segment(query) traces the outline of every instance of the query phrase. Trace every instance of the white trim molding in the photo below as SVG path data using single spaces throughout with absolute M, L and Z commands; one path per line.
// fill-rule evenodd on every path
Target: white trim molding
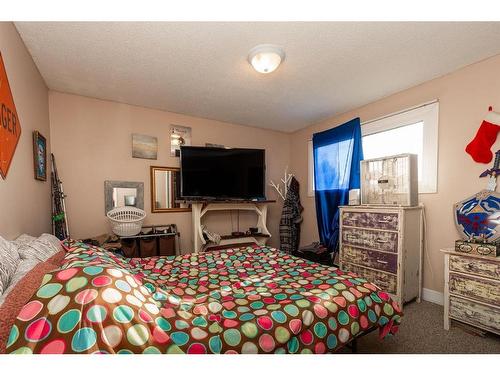
M 361 127 L 362 137 L 422 122 L 423 126 L 422 165 L 418 165 L 419 173 L 419 194 L 424 193 L 437 193 L 438 161 L 438 138 L 439 116 L 439 102 L 437 99 L 425 103 L 377 118 L 362 122 Z M 309 139 L 307 147 L 308 157 L 308 197 L 314 197 L 314 172 L 313 149 L 312 140 Z M 489 112 L 487 119 L 497 123 L 497 113 L 493 112 Z
M 312 140 L 309 140 L 308 143 L 308 197 L 314 197 L 315 195 L 314 176 L 314 164 L 313 151 L 313 147 Z
M 432 290 L 432 289 L 423 288 L 423 290 L 422 299 L 426 301 L 440 305 L 444 305 L 444 294 L 440 292 Z

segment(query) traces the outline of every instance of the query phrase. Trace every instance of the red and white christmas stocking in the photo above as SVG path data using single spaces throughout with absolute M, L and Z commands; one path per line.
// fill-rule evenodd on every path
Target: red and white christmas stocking
M 493 155 L 491 148 L 497 139 L 497 135 L 500 130 L 500 113 L 494 112 L 492 111 L 492 107 L 489 107 L 489 111 L 479 128 L 473 140 L 466 147 L 465 151 L 470 154 L 475 161 L 481 163 L 487 163 L 491 162 Z

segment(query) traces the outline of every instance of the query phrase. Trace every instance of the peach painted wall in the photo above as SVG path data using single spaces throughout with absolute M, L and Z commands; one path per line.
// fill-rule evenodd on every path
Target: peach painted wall
M 58 163 L 58 169 L 67 195 L 67 207 L 72 238 L 84 238 L 109 232 L 110 228 L 104 213 L 104 180 L 144 181 L 145 197 L 146 223 L 159 224 L 176 223 L 181 233 L 181 244 L 183 252 L 192 251 L 192 234 L 191 213 L 151 213 L 150 192 L 150 165 L 179 167 L 179 159 L 170 156 L 169 130 L 172 124 L 192 127 L 192 145 L 212 143 L 233 147 L 266 148 L 267 179 L 279 180 L 288 162 L 289 154 L 289 134 L 226 123 L 134 106 L 51 91 L 49 97 L 52 147 Z M 158 138 L 158 160 L 136 159 L 131 156 L 131 133 L 151 135 Z M 231 214 L 210 214 L 208 221 L 209 229 L 225 234 L 237 229 L 237 215 L 233 212 L 231 228 Z M 279 245 L 278 228 L 282 202 L 270 206 L 268 226 L 273 236 L 269 243 L 275 246 Z M 242 213 L 240 217 L 240 229 L 245 230 L 256 223 L 256 217 Z M 276 199 L 277 195 L 268 185 L 267 194 L 268 199 Z
M 442 292 L 444 284 L 443 259 L 440 248 L 453 246 L 457 235 L 452 214 L 452 205 L 457 202 L 485 188 L 486 181 L 477 177 L 488 166 L 476 163 L 464 151 L 465 146 L 474 136 L 490 104 L 500 112 L 500 55 L 469 66 L 452 73 L 398 93 L 388 97 L 306 128 L 292 134 L 290 146 L 290 165 L 303 187 L 307 185 L 307 140 L 311 139 L 313 133 L 337 126 L 355 117 L 360 117 L 363 122 L 435 99 L 440 102 L 439 124 L 438 179 L 438 192 L 434 194 L 420 194 L 420 201 L 426 205 L 427 229 L 427 249 L 424 258 L 424 288 Z M 315 211 L 314 198 L 307 196 L 307 189 L 302 189 L 301 198 L 304 209 L 304 220 L 301 239 L 304 244 L 318 239 Z M 500 147 L 500 141 L 493 147 L 494 151 Z
M 23 233 L 38 235 L 51 230 L 51 210 L 50 167 L 48 171 L 48 181 L 42 182 L 34 179 L 32 134 L 33 130 L 38 130 L 47 138 L 48 150 L 50 154 L 50 140 L 48 102 L 48 90 L 31 57 L 24 45 L 14 26 L 11 22 L 0 22 L 0 48 L 6 69 L 12 93 L 21 125 L 21 136 L 6 179 L 0 178 L 0 236 L 12 239 Z

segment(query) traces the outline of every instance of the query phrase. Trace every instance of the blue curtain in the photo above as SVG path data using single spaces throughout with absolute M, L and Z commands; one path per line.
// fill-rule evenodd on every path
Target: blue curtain
M 338 248 L 339 232 L 339 206 L 348 204 L 348 190 L 360 187 L 360 162 L 363 158 L 361 135 L 360 119 L 356 118 L 340 126 L 313 135 L 314 178 L 315 186 L 315 198 L 318 228 L 321 242 L 330 251 L 336 252 Z

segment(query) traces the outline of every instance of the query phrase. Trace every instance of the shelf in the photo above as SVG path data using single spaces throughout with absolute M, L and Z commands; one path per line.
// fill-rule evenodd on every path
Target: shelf
M 220 245 L 210 244 L 204 248 L 204 251 L 207 252 L 221 250 L 237 248 L 246 247 L 255 245 L 255 242 L 243 242 L 235 244 Z
M 271 235 L 266 225 L 268 208 L 269 204 L 276 202 L 273 200 L 260 201 L 244 200 L 213 201 L 207 200 L 200 200 L 198 201 L 188 201 L 192 207 L 193 233 L 193 243 L 195 252 L 199 252 L 208 244 L 203 235 L 203 219 L 207 213 L 212 212 L 228 211 L 237 210 L 254 212 L 257 217 L 257 223 L 253 227 L 258 228 L 260 233 L 237 235 L 225 235 L 221 236 L 221 242 L 226 242 L 222 245 L 232 242 L 239 243 L 248 239 L 261 245 L 265 245 Z
M 121 239 L 126 239 L 145 238 L 157 237 L 170 236 L 175 236 L 179 233 L 176 232 L 174 233 L 170 232 L 172 233 L 157 233 L 139 234 L 131 236 L 117 236 Z
M 253 245 L 262 242 L 258 238 L 266 239 L 271 237 L 270 235 L 259 233 L 252 235 L 253 234 L 247 235 L 222 235 L 220 242 L 218 244 L 208 240 L 206 242 L 202 247 L 203 251 L 208 251 L 216 249 L 218 250 L 230 248 L 234 248 Z M 231 241 L 234 240 L 234 242 Z
M 215 200 L 217 199 L 212 200 L 206 199 L 192 200 L 186 199 L 188 200 L 176 200 L 176 203 L 182 203 L 191 204 L 195 203 L 214 204 L 226 204 L 230 203 L 231 204 L 252 203 L 274 203 L 277 201 L 275 200 L 222 200 Z
M 235 239 L 238 238 L 250 238 L 254 237 L 261 238 L 270 238 L 271 236 L 267 234 L 259 233 L 256 233 L 254 234 L 233 235 L 221 235 L 221 240 Z

